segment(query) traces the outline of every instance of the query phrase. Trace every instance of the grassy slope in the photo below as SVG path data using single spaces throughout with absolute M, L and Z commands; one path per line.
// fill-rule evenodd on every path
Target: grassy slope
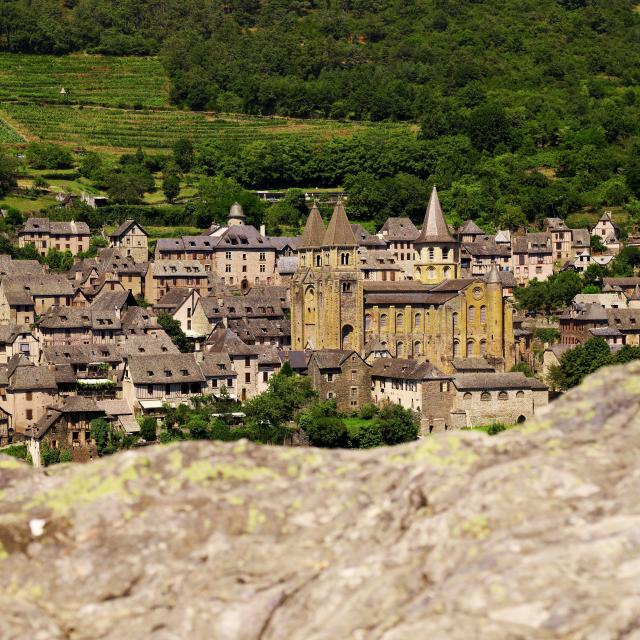
M 0 58 L 0 144 L 39 139 L 74 146 L 83 146 L 100 150 L 116 152 L 141 147 L 148 150 L 161 150 L 170 148 L 176 139 L 186 136 L 197 142 L 207 139 L 255 140 L 275 136 L 302 136 L 317 140 L 332 135 L 349 135 L 370 127 L 386 127 L 390 132 L 406 130 L 409 125 L 329 122 L 324 120 L 306 120 L 178 111 L 168 105 L 167 79 L 158 60 L 154 58 L 109 57 L 88 55 L 60 57 L 1 53 Z M 67 96 L 60 95 L 60 87 L 66 87 Z

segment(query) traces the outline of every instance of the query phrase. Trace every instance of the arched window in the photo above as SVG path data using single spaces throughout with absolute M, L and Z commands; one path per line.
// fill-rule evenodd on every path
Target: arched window
M 380 327 L 382 328 L 386 328 L 387 324 L 387 315 L 385 314 L 381 314 L 380 319 Z
M 472 340 L 468 340 L 466 346 L 466 356 L 468 357 L 472 357 L 474 353 L 474 341 Z
M 321 266 L 321 256 L 319 253 L 316 257 L 316 266 L 319 267 Z
M 505 401 L 509 400 L 508 399 L 508 393 L 505 391 L 500 391 L 498 394 L 498 400 Z
M 345 325 L 342 329 L 342 348 L 345 349 L 352 347 L 351 341 L 352 343 L 353 327 L 350 325 Z
M 351 292 L 352 290 L 351 283 L 349 282 L 343 282 L 342 285 L 342 292 L 346 293 L 347 292 Z
M 469 323 L 474 323 L 475 321 L 475 306 L 471 305 L 468 310 L 468 319 Z
M 431 246 L 428 250 L 428 254 L 429 260 L 433 261 L 435 257 L 435 249 L 432 247 Z
M 452 325 L 454 330 L 457 328 L 458 324 L 458 316 L 457 312 L 454 312 L 452 315 Z
M 486 340 L 481 340 L 480 343 L 480 353 L 483 357 L 486 353 L 486 349 L 487 345 Z
M 435 268 L 433 267 L 429 267 L 428 272 L 428 278 L 430 279 L 434 279 L 435 277 Z
M 401 330 L 403 329 L 403 325 L 404 319 L 403 313 L 398 313 L 396 316 L 396 330 L 402 331 Z
M 482 323 L 486 323 L 486 305 L 485 307 L 484 305 L 480 307 L 480 322 Z
M 481 401 L 490 401 L 491 399 L 491 395 L 489 392 L 485 391 L 481 393 Z
M 416 328 L 420 328 L 421 326 L 421 315 L 417 313 L 416 313 L 414 317 L 414 327 Z
M 460 344 L 458 340 L 455 340 L 453 344 L 453 353 L 454 357 L 459 357 L 460 355 Z
M 446 266 L 445 266 L 443 271 L 443 275 L 445 279 L 448 279 L 450 276 L 451 271 L 450 267 Z
M 396 357 L 399 358 L 403 358 L 404 356 L 404 344 L 403 342 L 399 342 L 397 343 L 396 352 Z
M 472 393 L 468 392 L 466 392 L 463 397 L 464 400 L 467 401 L 471 401 L 472 399 Z
M 349 265 L 349 253 L 342 253 L 341 256 L 341 265 Z
M 449 259 L 449 251 L 451 251 L 447 248 L 443 248 L 442 251 L 442 257 L 443 261 L 445 261 Z
M 415 278 L 418 279 L 419 279 L 421 275 L 421 271 L 419 267 L 416 267 L 415 270 Z
M 520 391 L 522 390 L 518 391 L 517 390 L 516 397 L 517 399 L 521 399 L 524 398 L 524 391 Z
M 418 356 L 422 355 L 422 346 L 421 342 L 417 341 L 414 344 L 414 356 Z
M 369 330 L 371 327 L 371 316 L 370 314 L 366 314 L 365 317 L 365 330 Z

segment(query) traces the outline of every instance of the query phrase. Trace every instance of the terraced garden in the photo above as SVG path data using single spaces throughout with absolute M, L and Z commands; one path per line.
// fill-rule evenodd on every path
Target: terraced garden
M 18 143 L 23 142 L 23 138 L 6 122 L 0 118 L 0 144 L 7 144 Z
M 198 112 L 111 109 L 96 107 L 81 107 L 66 105 L 43 105 L 2 102 L 0 106 L 0 119 L 3 113 L 24 131 L 28 131 L 34 138 L 76 146 L 118 150 L 135 148 L 158 149 L 170 148 L 178 138 L 187 137 L 196 143 L 209 139 L 218 139 L 222 138 L 248 142 L 275 136 L 293 136 L 316 140 L 338 135 L 349 135 L 374 127 L 387 129 L 390 135 L 406 130 L 407 125 L 399 124 L 355 123 L 330 122 L 323 120 L 296 120 L 292 119 L 204 113 Z
M 0 53 L 0 100 L 70 104 L 91 104 L 118 107 L 139 106 L 151 108 L 168 107 L 168 82 L 160 61 L 156 58 L 114 57 L 89 55 L 55 56 Z M 63 87 L 67 93 L 59 93 Z

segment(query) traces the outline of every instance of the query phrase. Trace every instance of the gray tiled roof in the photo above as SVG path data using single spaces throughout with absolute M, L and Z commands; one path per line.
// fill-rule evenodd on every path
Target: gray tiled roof
M 128 362 L 130 377 L 134 384 L 159 384 L 205 382 L 205 378 L 193 354 L 176 353 L 167 355 L 131 355 Z

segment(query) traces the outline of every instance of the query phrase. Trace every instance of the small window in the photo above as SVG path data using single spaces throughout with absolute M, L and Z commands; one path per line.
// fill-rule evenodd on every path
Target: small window
M 466 392 L 463 396 L 463 399 L 466 401 L 471 401 L 472 399 L 472 395 L 470 392 Z
M 26 412 L 26 419 L 28 420 L 32 420 L 33 418 L 33 410 L 31 409 L 27 409 Z
M 502 401 L 507 401 L 508 399 L 508 394 L 506 391 L 502 391 L 498 393 L 498 399 Z
M 385 314 L 381 314 L 380 319 L 380 326 L 381 328 L 385 328 L 387 325 L 387 315 Z
M 481 400 L 484 401 L 490 401 L 491 399 L 491 395 L 489 392 L 485 391 L 481 393 Z
M 520 390 L 521 391 L 517 391 L 516 396 L 517 399 L 521 399 L 524 398 L 524 391 Z

